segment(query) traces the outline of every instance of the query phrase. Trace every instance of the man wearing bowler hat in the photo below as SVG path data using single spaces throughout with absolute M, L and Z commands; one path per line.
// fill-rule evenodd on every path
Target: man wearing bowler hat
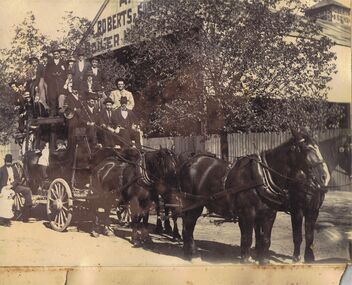
M 119 128 L 117 128 L 116 114 L 112 107 L 113 107 L 113 102 L 111 98 L 107 97 L 104 101 L 104 106 L 105 106 L 100 112 L 98 118 L 98 125 L 102 127 L 102 128 L 99 132 L 99 136 L 101 139 L 102 145 L 105 147 L 114 147 L 115 145 L 116 135 L 119 131 Z
M 5 165 L 0 168 L 0 193 L 3 186 L 11 185 L 14 192 L 22 194 L 24 198 L 24 206 L 22 216 L 22 222 L 29 222 L 30 213 L 32 206 L 32 194 L 30 188 L 20 185 L 21 179 L 20 175 L 17 170 L 17 168 L 13 166 L 12 161 L 12 154 L 5 154 Z
M 52 49 L 53 57 L 48 63 L 46 70 L 46 75 L 48 80 L 47 85 L 48 83 L 48 102 L 50 109 L 50 115 L 54 116 L 57 114 L 58 96 L 64 92 L 63 87 L 65 83 L 66 75 L 66 70 L 65 63 L 60 57 L 60 49 L 56 47 Z
M 90 70 L 91 70 L 93 78 L 93 80 L 98 89 L 102 89 L 103 85 L 104 87 L 104 82 L 105 78 L 103 72 L 99 66 L 99 60 L 96 58 L 91 58 L 90 60 L 91 66 Z
M 46 90 L 45 82 L 44 78 L 45 74 L 45 69 L 43 65 L 42 65 L 37 57 L 32 57 L 28 60 L 32 67 L 30 71 L 31 77 L 30 89 L 31 95 L 33 99 L 34 105 L 36 109 L 37 116 L 41 116 L 41 117 L 46 115 L 46 110 L 48 110 L 49 106 L 47 105 Z
M 138 130 L 138 120 L 136 116 L 133 111 L 127 109 L 127 107 L 128 101 L 126 97 L 122 96 L 120 100 L 120 105 L 121 105 L 116 111 L 116 116 L 117 124 L 120 128 L 120 132 L 119 134 L 126 142 L 123 146 L 127 146 L 127 142 L 129 144 L 133 141 L 135 141 L 137 147 L 141 148 L 140 139 L 140 134 Z
M 68 51 L 66 48 L 61 48 L 59 49 L 60 55 L 61 60 L 65 62 L 67 61 Z
M 74 63 L 72 68 L 73 78 L 74 83 L 80 85 L 81 83 L 84 79 L 86 73 L 90 68 L 91 65 L 90 64 L 85 58 L 84 53 L 82 50 L 79 50 L 78 53 L 78 60 Z
M 98 120 L 99 113 L 97 108 L 96 107 L 96 97 L 94 93 L 87 93 L 86 96 L 86 101 L 83 102 L 82 106 L 83 110 L 81 113 L 81 120 L 86 127 L 86 132 L 89 144 L 93 148 L 97 147 L 97 137 L 96 124 Z

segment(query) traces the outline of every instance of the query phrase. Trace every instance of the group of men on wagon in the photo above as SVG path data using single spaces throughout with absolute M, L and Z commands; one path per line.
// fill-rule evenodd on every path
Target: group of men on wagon
M 15 108 L 18 112 L 18 132 L 24 134 L 28 129 L 28 121 L 33 118 L 64 116 L 67 120 L 69 146 L 74 140 L 74 135 L 77 128 L 85 127 L 88 139 L 92 147 L 104 146 L 109 147 L 122 147 L 135 141 L 136 145 L 140 146 L 140 136 L 138 130 L 138 121 L 136 116 L 133 112 L 134 104 L 133 94 L 125 89 L 124 79 L 119 78 L 114 81 L 118 89 L 109 91 L 105 90 L 105 76 L 100 66 L 97 58 L 86 59 L 83 51 L 78 51 L 77 58 L 68 57 L 68 49 L 55 47 L 51 51 L 51 55 L 44 53 L 40 58 L 33 56 L 28 59 L 29 66 L 25 82 L 11 81 L 9 84 L 13 92 Z
M 40 58 L 33 56 L 28 59 L 27 79 L 21 82 L 12 81 L 8 84 L 12 90 L 13 103 L 18 115 L 18 136 L 24 140 L 19 140 L 22 145 L 22 155 L 29 150 L 41 152 L 43 157 L 48 144 L 54 144 L 50 149 L 57 151 L 67 150 L 73 151 L 83 142 L 81 138 L 87 138 L 88 145 L 91 151 L 104 147 L 121 148 L 132 146 L 140 147 L 140 135 L 137 116 L 132 112 L 135 104 L 132 93 L 126 90 L 124 79 L 118 78 L 114 81 L 118 89 L 109 91 L 104 88 L 106 82 L 104 73 L 101 68 L 97 58 L 86 59 L 83 51 L 77 52 L 77 58 L 68 57 L 68 49 L 55 47 L 50 54 L 43 53 Z M 64 136 L 56 137 L 54 141 L 41 137 L 39 126 L 31 125 L 32 119 L 59 118 L 64 118 Z M 17 188 L 13 183 L 19 184 L 18 179 L 12 179 L 17 170 L 12 167 L 12 158 L 9 154 L 5 160 L 5 165 L 0 172 L 1 187 L 12 184 L 12 189 L 18 189 L 25 198 L 25 209 L 30 209 L 32 205 L 30 188 Z M 24 221 L 28 220 L 28 211 L 24 216 Z M 48 165 L 50 161 L 46 159 Z

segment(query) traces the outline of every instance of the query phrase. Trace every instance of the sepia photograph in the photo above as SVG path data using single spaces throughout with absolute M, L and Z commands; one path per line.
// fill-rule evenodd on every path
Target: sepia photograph
M 351 3 L 345 0 L 0 0 L 0 284 L 242 284 L 352 284 L 352 226 Z

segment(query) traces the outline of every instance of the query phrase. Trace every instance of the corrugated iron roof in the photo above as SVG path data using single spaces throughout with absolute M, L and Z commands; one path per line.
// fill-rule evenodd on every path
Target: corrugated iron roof
M 320 8 L 327 6 L 333 5 L 338 6 L 344 8 L 350 9 L 351 8 L 347 7 L 339 2 L 334 0 L 323 0 L 309 8 L 308 10 L 312 10 Z

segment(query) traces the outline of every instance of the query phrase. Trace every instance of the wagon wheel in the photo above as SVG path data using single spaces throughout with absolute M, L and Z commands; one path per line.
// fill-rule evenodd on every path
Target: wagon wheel
M 118 219 L 119 222 L 122 223 L 128 224 L 132 222 L 131 213 L 130 204 L 128 203 L 127 205 L 123 205 L 117 206 L 116 210 Z
M 47 201 L 47 211 L 48 219 L 52 228 L 53 229 L 61 232 L 65 230 L 69 225 L 71 221 L 72 217 L 73 205 L 72 193 L 70 188 L 68 184 L 65 180 L 61 178 L 57 178 L 50 184 L 48 192 Z
M 14 213 L 14 219 L 17 220 L 22 216 L 24 205 L 24 198 L 22 194 L 20 193 L 16 193 L 14 197 L 13 211 Z

